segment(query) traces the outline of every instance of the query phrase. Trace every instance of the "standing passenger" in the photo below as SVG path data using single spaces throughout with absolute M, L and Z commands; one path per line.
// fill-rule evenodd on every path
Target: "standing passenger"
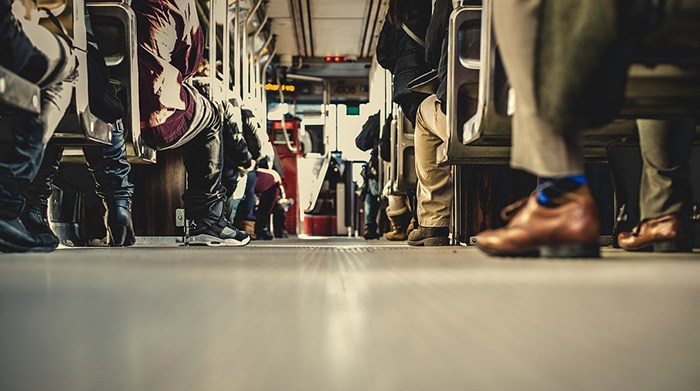
M 390 71 L 394 77 L 393 84 L 393 101 L 399 105 L 407 119 L 415 126 L 418 107 L 429 95 L 412 91 L 408 89 L 409 82 L 429 71 L 430 67 L 425 63 L 425 39 L 426 31 L 430 22 L 431 8 L 431 0 L 391 0 L 387 16 L 378 41 L 376 53 L 379 64 L 384 68 Z M 387 213 L 392 225 L 392 231 L 386 234 L 388 240 L 406 240 L 411 227 L 412 215 L 405 196 L 389 196 L 389 207 Z M 418 195 L 420 200 L 421 188 L 419 184 Z M 418 153 L 418 144 L 415 151 Z

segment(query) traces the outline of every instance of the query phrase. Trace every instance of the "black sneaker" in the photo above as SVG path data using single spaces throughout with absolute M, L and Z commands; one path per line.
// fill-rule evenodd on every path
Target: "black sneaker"
M 50 252 L 56 249 L 58 245 L 58 241 L 55 236 L 43 233 L 34 233 L 30 231 L 25 227 L 20 218 L 8 219 L 4 218 L 0 218 L 0 252 Z
M 193 222 L 190 227 L 188 236 L 187 236 L 184 244 L 194 246 L 245 246 L 251 241 L 250 236 L 246 233 L 237 229 L 230 223 L 226 219 L 222 219 L 218 222 L 213 224 L 208 224 L 206 218 L 197 222 Z
M 449 227 L 420 227 L 410 233 L 408 237 L 408 245 L 413 246 L 447 246 L 450 244 L 449 239 Z

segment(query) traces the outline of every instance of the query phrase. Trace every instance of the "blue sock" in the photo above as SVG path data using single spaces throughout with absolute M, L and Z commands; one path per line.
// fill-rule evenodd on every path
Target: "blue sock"
M 539 204 L 546 207 L 553 208 L 561 205 L 569 199 L 565 197 L 567 193 L 575 192 L 583 186 L 587 184 L 587 180 L 584 174 L 579 174 L 571 176 L 551 178 L 541 178 L 537 181 L 539 182 L 536 192 L 536 199 Z

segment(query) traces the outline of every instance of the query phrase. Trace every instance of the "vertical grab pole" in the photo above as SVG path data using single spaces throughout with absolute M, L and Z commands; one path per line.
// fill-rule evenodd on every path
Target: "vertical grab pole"
M 241 47 L 240 20 L 240 0 L 235 0 L 235 8 L 234 41 L 234 91 L 236 99 L 241 99 L 241 56 Z
M 250 62 L 251 58 L 250 54 L 248 50 L 248 25 L 256 13 L 258 9 L 262 4 L 263 0 L 258 0 L 250 11 L 246 17 L 242 27 L 242 57 L 245 61 L 245 65 L 244 69 L 245 73 L 243 76 L 243 90 L 242 92 L 244 101 L 249 98 L 250 84 Z

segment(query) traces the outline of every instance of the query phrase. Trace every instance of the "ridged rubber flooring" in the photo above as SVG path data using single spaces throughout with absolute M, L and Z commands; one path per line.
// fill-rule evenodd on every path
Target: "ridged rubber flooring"
M 0 255 L 0 390 L 589 390 L 700 390 L 700 254 L 664 256 L 605 250 L 603 260 L 499 260 L 484 256 L 473 248 L 412 249 L 402 245 L 347 239 L 289 239 L 256 244 L 243 248 L 194 248 L 144 244 L 128 249 L 61 249 L 52 254 Z

